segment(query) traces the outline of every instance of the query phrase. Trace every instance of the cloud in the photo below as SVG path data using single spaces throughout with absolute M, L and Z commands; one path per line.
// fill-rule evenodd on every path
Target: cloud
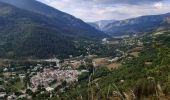
M 150 3 L 161 1 L 163 0 L 89 0 L 87 1 L 92 1 L 97 3 L 110 4 L 137 4 Z
M 163 7 L 163 6 L 162 2 L 158 2 L 154 4 L 154 7 L 158 9 L 162 9 Z
M 146 15 L 149 15 L 166 13 L 170 11 L 170 0 L 41 0 L 41 2 L 45 3 L 60 10 L 75 16 L 85 21 L 91 21 L 104 20 L 108 20 L 113 19 L 120 20 L 135 17 Z

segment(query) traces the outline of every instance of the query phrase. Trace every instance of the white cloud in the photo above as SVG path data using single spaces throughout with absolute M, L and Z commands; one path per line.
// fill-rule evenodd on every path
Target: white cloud
M 170 11 L 170 0 L 141 0 L 141 2 L 140 3 L 135 0 L 43 0 L 40 1 L 43 2 L 55 8 L 70 14 L 75 16 L 85 21 L 89 21 L 106 20 L 114 19 L 118 20 L 130 18 L 145 15 L 149 15 L 166 13 Z M 148 2 L 149 1 L 151 2 Z M 157 2 L 154 2 L 155 1 Z
M 163 3 L 162 2 L 158 2 L 154 4 L 154 7 L 158 9 L 162 9 L 163 7 Z

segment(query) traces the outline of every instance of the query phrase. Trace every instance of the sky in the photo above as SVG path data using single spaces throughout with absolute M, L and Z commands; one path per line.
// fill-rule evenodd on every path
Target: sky
M 121 20 L 135 17 L 147 15 L 151 15 L 162 14 L 170 12 L 170 0 L 37 0 L 41 2 L 42 2 L 59 10 L 70 14 L 87 22 L 93 22 L 101 20 Z

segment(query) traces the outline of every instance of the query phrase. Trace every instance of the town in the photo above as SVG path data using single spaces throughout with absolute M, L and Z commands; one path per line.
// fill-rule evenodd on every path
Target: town
M 103 67 L 105 66 L 107 69 L 112 70 L 119 68 L 123 64 L 125 60 L 130 59 L 134 58 L 132 57 L 137 57 L 141 50 L 142 50 L 143 46 L 142 40 L 138 39 L 136 36 L 133 38 L 127 38 L 129 37 L 110 40 L 106 39 L 102 39 L 101 45 L 107 46 L 110 47 L 115 46 L 117 49 L 112 49 L 116 55 L 110 56 L 105 55 L 105 56 L 102 55 L 92 54 L 93 47 L 89 47 L 86 50 L 87 55 L 85 56 L 82 55 L 77 57 L 73 57 L 71 54 L 70 57 L 71 58 L 63 59 L 54 58 L 50 59 L 45 59 L 26 61 L 16 61 L 4 60 L 1 64 L 0 73 L 1 71 L 0 78 L 0 83 L 1 87 L 0 92 L 0 98 L 4 99 L 11 100 L 22 98 L 32 99 L 34 95 L 33 96 L 34 93 L 39 94 L 36 92 L 41 91 L 40 94 L 47 93 L 51 98 L 53 94 L 54 95 L 53 91 L 57 91 L 61 93 L 63 92 L 72 85 L 79 81 L 79 76 L 84 75 L 82 74 L 87 73 L 90 71 L 87 67 L 91 66 L 94 67 L 92 71 L 98 68 Z M 118 48 L 123 48 L 121 47 L 125 47 L 127 48 L 120 49 Z

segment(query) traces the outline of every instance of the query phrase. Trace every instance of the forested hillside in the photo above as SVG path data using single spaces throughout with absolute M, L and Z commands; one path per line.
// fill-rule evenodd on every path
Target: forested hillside
M 112 70 L 111 71 L 104 67 L 98 68 L 94 71 L 89 72 L 91 73 L 86 73 L 80 76 L 79 78 L 79 82 L 75 85 L 70 88 L 66 89 L 67 93 L 61 94 L 57 97 L 54 97 L 54 100 L 57 98 L 61 98 L 65 100 L 70 99 L 68 98 L 75 99 L 75 98 L 82 99 L 87 99 L 91 100 L 98 99 L 110 99 L 108 100 L 116 99 L 120 100 L 124 99 L 133 100 L 131 99 L 143 100 L 144 98 L 151 99 L 169 99 L 168 95 L 170 95 L 170 87 L 169 83 L 170 83 L 169 77 L 170 65 L 170 49 L 167 44 L 169 43 L 169 32 L 165 32 L 165 33 L 155 37 L 155 39 L 152 38 L 154 37 L 143 37 L 143 41 L 145 46 L 141 53 L 140 53 L 139 57 L 131 59 L 132 60 L 126 59 L 123 60 L 123 64 L 120 68 Z M 163 37 L 165 38 L 160 38 Z
M 83 22 L 73 17 L 69 17 L 73 19 L 69 19 L 72 20 L 77 20 L 74 22 L 68 23 L 70 22 L 63 19 L 61 21 L 59 17 L 52 18 L 48 16 L 43 15 L 39 13 L 28 11 L 24 9 L 21 9 L 5 3 L 0 2 L 0 53 L 0 57 L 14 58 L 27 57 L 31 57 L 46 58 L 56 56 L 63 57 L 67 57 L 70 55 L 80 55 L 79 51 L 76 48 L 73 41 L 86 40 L 92 41 L 96 41 L 96 39 L 100 39 L 106 36 L 107 37 L 106 35 Z M 61 16 L 65 13 L 60 13 L 60 17 Z M 56 10 L 54 8 L 53 11 L 55 11 Z M 59 12 L 57 9 L 56 11 Z M 78 23 L 78 28 L 77 26 Z

